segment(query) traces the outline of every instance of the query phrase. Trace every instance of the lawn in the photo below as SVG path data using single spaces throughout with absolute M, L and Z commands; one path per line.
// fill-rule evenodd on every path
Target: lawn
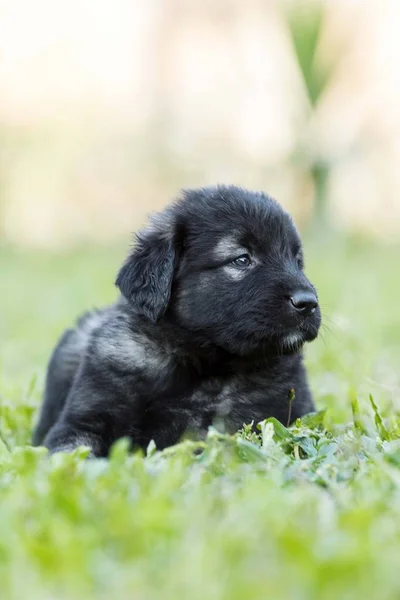
M 124 443 L 117 444 L 109 461 L 84 461 L 85 450 L 48 459 L 44 450 L 29 448 L 30 433 L 42 390 L 46 361 L 59 333 L 84 309 L 111 301 L 117 295 L 112 281 L 125 248 L 85 248 L 61 254 L 0 248 L 0 403 L 0 599 L 5 600 L 146 599 L 237 600 L 301 600 L 397 600 L 400 596 L 400 345 L 399 276 L 400 250 L 359 241 L 328 238 L 307 244 L 307 272 L 319 290 L 325 325 L 319 339 L 305 350 L 318 410 L 327 410 L 288 429 L 272 421 L 263 423 L 258 438 L 245 429 L 235 437 L 225 437 L 212 429 L 201 453 L 192 451 L 200 445 L 189 441 L 160 453 L 150 448 L 146 457 L 127 454 Z

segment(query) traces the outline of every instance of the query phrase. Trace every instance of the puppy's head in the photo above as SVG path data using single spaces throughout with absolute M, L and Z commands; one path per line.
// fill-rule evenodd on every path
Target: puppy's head
M 185 191 L 182 199 L 155 217 L 148 228 L 139 234 L 136 246 L 119 273 L 116 284 L 135 309 L 155 323 L 164 315 L 183 329 L 192 333 L 194 339 L 205 340 L 234 354 L 245 355 L 258 350 L 271 354 L 297 352 L 306 341 L 311 341 L 317 336 L 321 319 L 316 291 L 304 274 L 301 241 L 292 220 L 279 204 L 264 194 L 252 192 L 232 186 Z

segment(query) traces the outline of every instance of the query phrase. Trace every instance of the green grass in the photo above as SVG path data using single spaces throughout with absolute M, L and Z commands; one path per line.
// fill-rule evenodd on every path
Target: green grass
M 127 455 L 123 442 L 116 446 L 110 461 L 84 461 L 84 451 L 47 458 L 45 451 L 27 446 L 42 388 L 46 361 L 59 333 L 85 308 L 111 301 L 116 295 L 111 281 L 124 253 L 124 248 L 84 249 L 63 255 L 0 248 L 0 404 L 0 599 L 70 600 L 91 598 L 191 600 L 291 599 L 296 600 L 399 599 L 400 591 L 398 568 L 400 549 L 400 345 L 399 279 L 400 250 L 341 240 L 308 243 L 308 273 L 318 287 L 327 327 L 318 340 L 307 348 L 307 362 L 318 407 L 327 411 L 288 430 L 273 421 L 264 424 L 258 438 L 244 430 L 239 436 L 225 437 L 212 430 L 201 454 L 192 452 L 199 444 L 187 442 L 161 453 L 150 451 L 147 457 Z

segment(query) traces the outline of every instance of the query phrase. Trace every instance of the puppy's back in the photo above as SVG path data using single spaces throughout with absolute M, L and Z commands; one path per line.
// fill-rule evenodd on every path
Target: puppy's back
M 32 443 L 36 446 L 41 444 L 50 428 L 55 424 L 62 411 L 73 382 L 76 373 L 88 346 L 92 334 L 102 323 L 107 309 L 85 313 L 78 321 L 75 328 L 68 329 L 63 333 L 52 354 L 48 367 L 45 386 L 44 399 L 38 423 L 34 431 Z

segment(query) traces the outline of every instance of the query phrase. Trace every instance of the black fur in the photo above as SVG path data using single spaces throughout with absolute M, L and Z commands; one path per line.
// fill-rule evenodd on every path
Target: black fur
M 123 294 L 113 306 L 84 316 L 75 327 L 64 334 L 54 352 L 49 365 L 43 408 L 33 439 L 34 445 L 45 444 L 51 451 L 70 450 L 81 444 L 90 445 L 93 456 L 106 456 L 113 442 L 126 435 L 134 446 L 145 448 L 152 438 L 159 449 L 175 443 L 187 432 L 202 436 L 214 422 L 233 432 L 246 423 L 274 416 L 285 424 L 288 420 L 290 390 L 294 388 L 295 398 L 291 411 L 292 420 L 314 409 L 302 357 L 302 345 L 317 336 L 321 319 L 315 290 L 304 274 L 300 239 L 292 220 L 279 204 L 264 194 L 252 192 L 232 186 L 185 191 L 181 199 L 153 218 L 149 225 L 138 237 L 137 244 L 118 274 L 116 283 Z M 295 293 L 307 294 L 312 303 L 295 305 Z

